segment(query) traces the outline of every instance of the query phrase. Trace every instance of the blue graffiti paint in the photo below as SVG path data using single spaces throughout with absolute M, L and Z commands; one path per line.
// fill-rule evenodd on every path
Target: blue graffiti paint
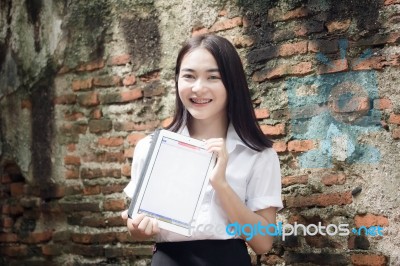
M 373 100 L 379 97 L 375 71 L 353 71 L 288 79 L 286 84 L 291 116 L 291 131 L 294 139 L 312 139 L 319 143 L 318 148 L 299 155 L 299 160 L 301 168 L 331 168 L 333 159 L 350 163 L 374 163 L 379 161 L 380 153 L 378 149 L 366 144 L 359 143 L 358 137 L 380 129 L 380 112 L 372 108 Z M 340 40 L 340 58 L 346 58 L 347 41 Z M 326 65 L 331 65 L 329 60 L 324 54 L 318 54 L 316 58 Z M 367 49 L 357 61 L 357 64 L 370 56 L 371 52 Z

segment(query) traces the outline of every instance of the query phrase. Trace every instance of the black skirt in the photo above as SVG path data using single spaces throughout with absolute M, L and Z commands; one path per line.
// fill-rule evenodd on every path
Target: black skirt
M 247 266 L 251 266 L 251 261 L 245 242 L 240 239 L 229 239 L 227 240 L 203 240 L 174 242 L 168 242 L 156 243 L 155 246 L 151 266 L 222 266 L 229 265 Z

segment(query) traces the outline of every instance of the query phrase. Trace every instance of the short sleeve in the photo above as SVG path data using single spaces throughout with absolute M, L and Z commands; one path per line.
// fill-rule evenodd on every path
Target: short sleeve
M 136 146 L 134 152 L 131 168 L 131 180 L 128 184 L 124 189 L 124 191 L 128 197 L 132 198 L 135 191 L 139 176 L 142 170 L 150 145 L 151 140 L 151 136 L 147 136 L 139 141 Z
M 277 153 L 271 147 L 263 151 L 259 154 L 248 182 L 246 193 L 246 205 L 253 211 L 255 211 L 271 207 L 277 207 L 277 211 L 282 209 L 283 205 L 281 195 L 281 175 L 279 159 Z

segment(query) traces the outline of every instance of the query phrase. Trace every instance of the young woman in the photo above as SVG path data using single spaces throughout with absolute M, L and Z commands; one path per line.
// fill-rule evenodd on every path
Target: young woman
M 272 147 L 272 142 L 264 136 L 256 120 L 243 67 L 239 56 L 233 45 L 224 38 L 214 35 L 202 35 L 191 38 L 179 52 L 176 65 L 176 112 L 169 130 L 198 139 L 205 140 L 208 151 L 216 153 L 218 159 L 210 177 L 210 181 L 197 218 L 194 222 L 192 236 L 187 237 L 160 229 L 154 219 L 141 215 L 133 219 L 128 219 L 126 210 L 121 216 L 127 220 L 128 230 L 134 239 L 143 240 L 155 237 L 156 243 L 151 265 L 250 265 L 250 260 L 244 239 L 248 239 L 247 243 L 256 253 L 261 254 L 271 249 L 273 238 L 267 234 L 257 233 L 247 237 L 243 234 L 229 234 L 225 228 L 230 224 L 264 226 L 276 223 L 276 210 L 282 208 L 280 167 L 278 157 Z M 125 189 L 128 195 L 133 195 L 136 183 L 136 178 L 140 172 L 149 147 L 151 138 L 147 137 L 140 141 L 135 149 L 132 168 L 132 180 Z

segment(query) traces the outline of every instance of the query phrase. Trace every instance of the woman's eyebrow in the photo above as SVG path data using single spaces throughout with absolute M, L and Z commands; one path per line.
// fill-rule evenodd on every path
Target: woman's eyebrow
M 197 72 L 196 71 L 190 68 L 182 68 L 181 71 L 193 72 Z M 206 72 L 219 72 L 219 69 L 217 68 L 214 68 L 206 70 Z

